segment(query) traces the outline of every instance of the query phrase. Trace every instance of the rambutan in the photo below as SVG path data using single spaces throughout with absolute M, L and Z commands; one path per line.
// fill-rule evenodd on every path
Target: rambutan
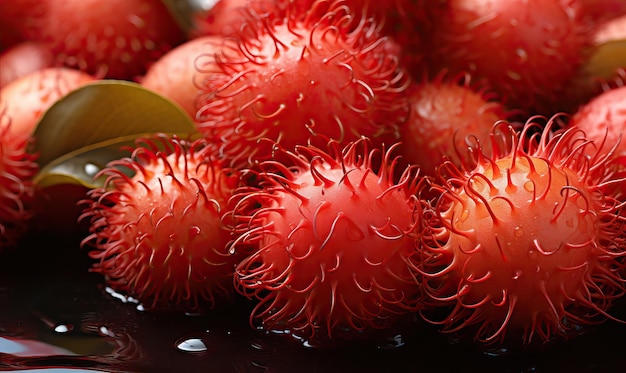
M 409 98 L 411 110 L 408 122 L 400 128 L 402 143 L 400 150 L 405 160 L 410 163 L 418 165 L 424 174 L 434 176 L 437 168 L 445 156 L 459 167 L 465 162 L 471 162 L 471 159 L 461 159 L 467 147 L 479 142 L 489 145 L 489 136 L 494 123 L 508 119 L 511 115 L 486 87 L 472 84 L 468 74 L 463 74 L 450 78 L 443 73 L 433 80 L 427 80 L 412 87 Z
M 147 309 L 182 309 L 186 311 L 197 311 L 213 307 L 218 298 L 223 298 L 231 294 L 233 270 L 238 258 L 228 253 L 226 246 L 231 236 L 221 225 L 223 207 L 238 183 L 238 173 L 223 167 L 223 162 L 214 157 L 212 148 L 203 140 L 192 141 L 162 135 L 139 141 L 130 158 L 113 161 L 99 173 L 98 177 L 106 176 L 105 187 L 90 190 L 82 218 L 90 221 L 90 235 L 83 240 L 82 246 L 89 249 L 89 256 L 95 260 L 92 270 L 105 276 L 106 282 L 112 289 L 138 299 Z
M 200 84 L 206 76 L 214 72 L 209 68 L 205 67 L 203 61 L 210 58 L 221 45 L 223 38 L 219 36 L 205 36 L 192 39 L 170 50 L 149 67 L 145 75 L 140 81 L 143 86 L 168 98 L 180 105 L 193 119 L 196 115 L 197 109 L 197 100 L 200 93 Z M 203 73 L 198 73 L 199 69 Z
M 39 169 L 35 161 L 37 156 L 27 152 L 27 140 L 17 141 L 10 135 L 11 120 L 4 111 L 0 111 L 0 249 L 14 246 L 27 228 L 25 223 L 32 215 L 31 206 L 34 194 L 33 178 Z
M 6 115 L 11 118 L 11 126 L 6 135 L 10 136 L 18 142 L 23 142 L 32 136 L 38 122 L 45 112 L 58 100 L 73 90 L 96 79 L 92 76 L 79 70 L 57 67 L 49 67 L 29 73 L 9 83 L 0 89 L 0 110 L 5 111 Z
M 614 195 L 602 192 L 604 184 L 625 181 L 610 179 L 614 175 L 607 171 L 607 157 L 588 156 L 594 145 L 579 129 L 552 131 L 556 120 L 552 118 L 544 128 L 538 119 L 532 117 L 520 132 L 495 130 L 493 136 L 509 136 L 510 147 L 496 146 L 491 158 L 477 152 L 477 166 L 473 169 L 460 169 L 448 161 L 440 169 L 441 193 L 433 208 L 425 210 L 422 272 L 427 304 L 436 308 L 435 313 L 423 312 L 428 321 L 441 325 L 445 332 L 474 330 L 478 339 L 486 343 L 503 342 L 506 336 L 519 337 L 527 344 L 535 338 L 545 341 L 557 336 L 567 337 L 575 335 L 581 327 L 614 318 L 608 312 L 613 300 L 624 294 L 626 280 L 621 273 L 626 255 L 623 217 L 619 217 L 620 205 Z M 433 320 L 442 312 L 447 315 L 441 319 Z
M 258 140 L 266 138 L 288 149 L 307 142 L 312 135 L 322 135 L 344 144 L 364 136 L 371 138 L 374 145 L 394 143 L 398 138 L 398 127 L 405 122 L 408 114 L 408 104 L 404 94 L 410 81 L 399 63 L 399 47 L 390 39 L 380 35 L 379 25 L 371 19 L 354 13 L 340 1 L 316 1 L 308 11 L 299 16 L 267 21 L 251 19 L 235 39 L 227 40 L 213 58 L 218 71 L 204 80 L 197 119 L 197 129 L 206 136 L 224 143 L 221 150 L 227 157 L 247 161 L 270 159 L 272 150 L 269 142 Z M 207 65 L 208 69 L 214 70 L 214 66 Z
M 626 201 L 626 183 L 617 181 L 626 178 L 626 85 L 603 92 L 579 108 L 569 121 L 568 126 L 580 129 L 586 133 L 588 138 L 594 142 L 594 155 L 609 158 L 607 168 L 614 173 L 615 182 L 607 185 L 606 188 L 612 189 L 609 193 L 617 193 L 619 200 Z
M 526 115 L 542 114 L 549 116 L 566 109 L 562 107 L 562 96 L 569 87 L 568 83 L 576 74 L 586 57 L 592 42 L 591 24 L 585 16 L 581 2 L 569 0 L 445 0 L 441 2 L 431 1 L 427 9 L 434 24 L 429 31 L 426 57 L 431 73 L 436 74 L 443 65 L 453 72 L 468 71 L 475 79 L 485 79 L 490 86 L 502 99 L 508 107 L 525 110 Z
M 295 151 L 275 150 L 286 162 L 267 161 L 261 164 L 257 187 L 245 187 L 238 191 L 232 201 L 233 209 L 225 215 L 226 225 L 231 226 L 236 237 L 230 248 L 236 252 L 241 248 L 253 251 L 237 267 L 235 277 L 236 288 L 244 295 L 260 300 L 251 315 L 251 323 L 259 319 L 262 327 L 269 330 L 287 331 L 307 340 L 352 339 L 373 330 L 388 327 L 402 315 L 418 309 L 421 290 L 415 279 L 416 243 L 419 239 L 421 205 L 417 196 L 422 183 L 414 167 L 407 167 L 397 183 L 392 179 L 398 158 L 392 159 L 391 151 L 368 150 L 366 139 L 347 144 L 341 151 L 337 142 L 330 141 L 327 152 L 311 145 L 296 147 Z M 380 157 L 382 165 L 378 171 L 372 168 L 373 159 Z

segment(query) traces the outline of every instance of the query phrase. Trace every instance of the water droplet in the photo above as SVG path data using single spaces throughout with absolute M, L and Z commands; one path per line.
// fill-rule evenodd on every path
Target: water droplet
M 73 325 L 69 324 L 59 324 L 54 328 L 54 332 L 61 334 L 63 334 L 71 332 L 73 329 Z
M 99 333 L 104 336 L 115 337 L 115 334 L 111 331 L 105 326 L 101 326 L 99 329 Z
M 303 340 L 302 342 L 302 346 L 306 348 L 313 348 L 318 347 L 309 340 Z
M 124 303 L 133 303 L 138 304 L 139 302 L 138 300 L 130 296 L 125 295 L 116 291 L 110 287 L 106 287 L 105 290 L 108 294 Z
M 524 231 L 522 227 L 523 226 L 518 226 L 514 228 L 514 233 L 515 237 L 520 238 L 524 235 Z
M 85 163 L 84 168 L 84 172 L 89 176 L 93 176 L 100 171 L 100 167 L 92 163 L 88 162 L 89 163 Z
M 176 347 L 180 350 L 185 352 L 196 353 L 205 352 L 209 349 L 202 339 L 198 338 L 187 338 L 189 339 L 184 339 L 177 342 Z
M 522 275 L 522 271 L 521 270 L 517 270 L 513 273 L 512 278 L 514 280 L 515 280 L 519 279 Z

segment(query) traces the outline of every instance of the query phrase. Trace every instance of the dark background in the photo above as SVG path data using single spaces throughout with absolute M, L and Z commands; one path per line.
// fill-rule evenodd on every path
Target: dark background
M 122 302 L 105 293 L 101 276 L 88 272 L 89 261 L 75 238 L 42 236 L 28 238 L 16 249 L 0 253 L 0 337 L 18 341 L 31 340 L 44 342 L 73 352 L 55 352 L 33 357 L 8 354 L 0 348 L 0 370 L 17 370 L 72 367 L 95 371 L 124 372 L 279 372 L 500 372 L 523 373 L 548 372 L 626 372 L 626 326 L 613 320 L 586 330 L 579 336 L 568 341 L 555 341 L 543 345 L 485 347 L 467 340 L 440 334 L 434 327 L 409 319 L 398 331 L 389 331 L 374 341 L 360 343 L 352 342 L 330 348 L 313 348 L 304 346 L 291 338 L 254 329 L 247 322 L 252 303 L 240 298 L 203 316 L 152 313 L 136 311 L 136 304 Z M 185 352 L 176 347 L 180 342 L 190 338 L 202 340 L 207 349 L 202 352 Z M 618 302 L 612 309 L 612 315 L 626 319 L 626 302 Z M 54 331 L 57 326 L 67 326 L 68 332 Z

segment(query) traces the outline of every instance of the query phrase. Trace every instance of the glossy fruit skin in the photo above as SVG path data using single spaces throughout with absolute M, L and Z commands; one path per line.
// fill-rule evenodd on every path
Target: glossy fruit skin
M 250 254 L 237 265 L 235 283 L 240 293 L 259 300 L 250 317 L 252 325 L 258 320 L 263 328 L 276 331 L 283 330 L 308 340 L 353 339 L 365 335 L 370 331 L 391 326 L 399 316 L 419 309 L 420 288 L 416 282 L 414 262 L 419 231 L 419 218 L 420 203 L 417 196 L 421 181 L 414 168 L 407 168 L 397 183 L 392 180 L 396 163 L 389 152 L 385 152 L 381 169 L 377 172 L 371 168 L 371 161 L 381 155 L 376 149 L 370 153 L 364 140 L 348 144 L 342 151 L 336 142 L 330 142 L 328 152 L 311 146 L 298 146 L 295 151 L 277 150 L 278 156 L 286 160 L 281 163 L 270 161 L 261 164 L 256 179 L 259 184 L 240 189 L 231 202 L 232 208 L 225 216 L 225 222 L 235 233 L 236 238 L 230 245 L 233 250 L 252 250 Z
M 509 107 L 524 110 L 527 116 L 539 114 L 550 116 L 566 108 L 559 107 L 568 82 L 576 75 L 578 69 L 586 57 L 587 49 L 591 44 L 591 25 L 586 19 L 580 3 L 575 0 L 445 0 L 443 6 L 434 8 L 431 15 L 434 25 L 429 40 L 427 60 L 433 74 L 437 74 L 441 66 L 445 66 L 452 72 L 467 71 L 476 79 L 484 79 Z
M 212 61 L 212 56 L 218 49 L 224 40 L 222 36 L 202 36 L 188 41 L 169 51 L 148 68 L 147 74 L 140 80 L 143 86 L 172 100 L 181 106 L 191 117 L 195 118 L 198 107 L 197 101 L 201 92 L 200 87 L 202 83 L 211 74 L 216 71 L 211 63 L 206 61 Z
M 513 146 L 501 149 L 490 158 L 478 153 L 478 166 L 472 170 L 460 170 L 448 162 L 441 168 L 441 194 L 431 210 L 426 213 L 423 249 L 423 281 L 429 305 L 444 312 L 443 318 L 434 319 L 434 313 L 424 312 L 426 319 L 441 326 L 444 332 L 475 333 L 475 338 L 485 343 L 548 341 L 553 338 L 575 336 L 579 327 L 601 322 L 608 318 L 614 319 L 608 312 L 613 300 L 623 295 L 626 290 L 623 275 L 626 239 L 623 234 L 626 221 L 619 216 L 621 207 L 614 195 L 602 193 L 602 184 L 612 181 L 606 159 L 587 157 L 591 146 L 584 133 L 575 129 L 552 133 L 553 119 L 540 133 L 541 125 L 532 118 L 520 133 L 510 128 Z
M 626 86 L 621 86 L 604 92 L 595 97 L 576 111 L 569 122 L 568 127 L 577 128 L 585 132 L 588 138 L 593 141 L 597 150 L 594 154 L 600 157 L 609 157 L 609 167 L 616 175 L 614 179 L 618 180 L 626 176 Z M 626 200 L 626 184 L 615 182 L 607 184 L 607 188 L 618 190 L 612 192 L 619 193 L 621 200 Z
M 34 42 L 23 42 L 4 51 L 0 55 L 0 88 L 4 87 L 10 82 L 36 71 L 53 66 L 53 56 L 49 49 L 42 43 Z
M 472 159 L 461 159 L 468 146 L 473 146 L 478 142 L 488 145 L 493 124 L 501 120 L 506 120 L 512 116 L 488 89 L 471 83 L 471 79 L 468 74 L 460 74 L 449 78 L 445 73 L 432 80 L 426 80 L 411 87 L 410 101 L 411 111 L 407 123 L 400 128 L 402 144 L 400 150 L 404 160 L 419 167 L 424 175 L 435 176 L 437 167 L 442 163 L 445 157 L 458 166 L 473 167 Z
M 39 39 L 47 43 L 57 58 L 58 62 L 66 66 L 79 69 L 100 78 L 124 79 L 133 80 L 137 77 L 144 74 L 149 64 L 155 61 L 170 48 L 183 40 L 183 33 L 161 1 L 149 0 L 84 0 L 80 1 L 46 0 L 46 16 L 43 22 Z
M 4 112 L 0 111 L 0 251 L 8 247 L 14 247 L 27 229 L 26 223 L 32 216 L 32 202 L 34 195 L 33 179 L 39 168 L 36 163 L 36 155 L 31 154 L 26 151 L 26 140 L 18 141 L 10 136 L 11 120 Z
M 138 141 L 131 157 L 112 162 L 99 174 L 107 178 L 104 188 L 97 188 L 89 192 L 81 220 L 87 219 L 90 223 L 90 235 L 81 243 L 95 261 L 92 270 L 105 276 L 106 283 L 113 289 L 142 301 L 144 308 L 156 310 L 167 310 L 171 309 L 198 312 L 211 308 L 218 302 L 232 293 L 232 274 L 238 258 L 225 250 L 230 234 L 220 226 L 222 210 L 238 180 L 238 175 L 222 167 L 222 162 L 214 158 L 213 150 L 202 140 L 190 141 L 162 135 Z
M 56 101 L 75 89 L 96 79 L 92 76 L 77 70 L 59 67 L 51 67 L 33 72 L 6 85 L 0 91 L 0 110 L 4 110 L 6 115 L 11 118 L 11 127 L 7 135 L 21 142 L 31 137 L 40 118 Z
M 0 164 L 1 182 L 1 198 L 0 226 L 3 244 L 11 245 L 28 229 L 27 225 L 35 212 L 34 203 L 36 191 L 32 181 L 40 167 L 35 163 L 37 155 L 31 153 L 32 136 L 37 123 L 45 111 L 60 98 L 74 89 L 95 79 L 84 72 L 62 68 L 45 68 L 31 73 L 11 82 L 0 89 L 0 114 L 1 158 Z
M 626 139 L 624 139 L 624 132 L 626 132 L 626 86 L 622 86 L 604 92 L 595 97 L 576 111 L 569 122 L 569 126 L 579 128 L 587 134 L 588 138 L 594 141 L 599 149 L 601 155 L 606 155 L 610 150 L 617 157 L 626 156 Z
M 408 87 L 409 79 L 399 63 L 398 46 L 391 40 L 378 34 L 379 25 L 369 19 L 360 18 L 345 7 L 332 8 L 335 2 L 317 1 L 312 9 L 298 17 L 260 25 L 253 19 L 234 45 L 231 39 L 215 56 L 215 65 L 221 71 L 205 81 L 197 119 L 197 129 L 207 137 L 223 143 L 222 152 L 227 156 L 247 163 L 270 158 L 272 149 L 258 140 L 266 138 L 288 149 L 307 142 L 312 135 L 322 135 L 345 144 L 364 136 L 370 137 L 375 145 L 390 144 L 398 140 L 397 128 L 407 120 L 408 106 L 404 93 Z

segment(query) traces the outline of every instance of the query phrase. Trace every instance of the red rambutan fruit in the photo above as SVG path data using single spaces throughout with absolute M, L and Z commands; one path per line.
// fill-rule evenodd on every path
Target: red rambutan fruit
M 520 132 L 512 130 L 494 132 L 494 136 L 510 136 L 510 148 L 496 147 L 491 158 L 477 152 L 477 166 L 473 169 L 459 169 L 449 161 L 440 168 L 442 193 L 431 209 L 425 209 L 421 268 L 425 293 L 425 310 L 435 306 L 436 312 L 423 312 L 426 319 L 441 326 L 447 332 L 474 330 L 478 339 L 486 343 L 502 342 L 508 337 L 528 343 L 537 337 L 544 342 L 556 336 L 569 337 L 579 332 L 579 327 L 614 318 L 607 313 L 613 300 L 625 294 L 625 280 L 620 273 L 626 255 L 623 217 L 619 217 L 620 206 L 614 195 L 602 193 L 604 184 L 614 182 L 611 172 L 601 172 L 607 165 L 606 158 L 588 156 L 592 144 L 579 129 L 551 131 L 555 121 L 553 117 L 545 126 L 536 118 L 531 118 Z
M 344 144 L 364 136 L 371 138 L 374 145 L 394 143 L 398 138 L 398 127 L 405 122 L 408 114 L 408 104 L 404 94 L 410 81 L 399 63 L 398 46 L 390 39 L 379 34 L 379 24 L 364 15 L 356 15 L 340 1 L 316 1 L 311 8 L 301 16 L 265 22 L 252 18 L 236 40 L 229 39 L 214 56 L 214 64 L 219 70 L 205 79 L 197 119 L 197 129 L 206 136 L 222 142 L 222 153 L 231 158 L 249 160 L 269 159 L 272 153 L 272 141 L 288 149 L 300 144 L 306 144 L 311 135 L 322 135 Z M 265 137 L 271 141 L 258 141 Z M 206 65 L 213 71 L 214 66 Z
M 169 51 L 149 67 L 141 82 L 144 87 L 156 92 L 172 100 L 178 104 L 193 118 L 196 114 L 198 106 L 196 102 L 200 93 L 200 84 L 206 76 L 213 73 L 210 68 L 205 68 L 203 61 L 207 59 L 211 59 L 211 55 L 216 52 L 222 43 L 223 38 L 219 36 L 203 36 L 188 41 Z M 204 73 L 197 73 L 201 69 Z
M 4 51 L 0 55 L 0 88 L 4 87 L 10 82 L 36 71 L 53 66 L 53 56 L 51 52 L 43 43 L 33 42 L 24 42 Z
M 268 19 L 282 18 L 304 12 L 317 0 L 300 0 L 296 1 L 288 0 L 217 0 L 210 9 L 197 11 L 192 17 L 193 27 L 190 32 L 191 38 L 209 35 L 232 36 L 238 34 L 246 24 L 250 16 L 261 18 Z M 292 14 L 287 14 L 288 9 Z
M 100 78 L 107 78 L 132 80 L 145 73 L 147 67 L 173 46 L 184 40 L 184 34 L 162 1 L 154 0 L 84 0 L 78 1 L 46 0 L 46 12 L 41 24 L 41 32 L 37 39 L 46 42 L 55 55 L 58 62 L 65 66 L 82 70 Z
M 31 206 L 34 194 L 33 178 L 39 169 L 35 162 L 36 156 L 26 151 L 26 141 L 17 141 L 9 135 L 11 123 L 11 119 L 6 115 L 4 111 L 0 111 L 0 249 L 14 246 L 27 228 L 26 223 L 32 215 Z
M 211 148 L 205 141 L 197 140 L 192 141 L 162 135 L 139 141 L 131 156 L 112 162 L 98 174 L 107 177 L 104 187 L 89 191 L 85 210 L 81 217 L 90 221 L 90 235 L 83 240 L 82 246 L 89 249 L 89 256 L 95 260 L 92 270 L 105 276 L 107 284 L 113 289 L 138 299 L 147 309 L 181 309 L 187 311 L 197 311 L 213 307 L 217 298 L 224 298 L 232 292 L 232 276 L 238 256 L 228 253 L 229 232 L 221 226 L 223 207 L 238 183 L 238 173 L 223 167 L 223 162 L 216 159 Z
M 11 125 L 7 134 L 18 142 L 22 142 L 31 137 L 40 118 L 55 102 L 73 90 L 87 83 L 95 80 L 95 78 L 81 71 L 67 68 L 49 67 L 28 74 L 9 83 L 0 89 L 0 110 L 4 110 L 6 115 L 11 119 Z
M 296 147 L 295 152 L 276 150 L 287 161 L 280 163 L 271 160 L 260 164 L 259 187 L 246 187 L 237 192 L 232 200 L 232 210 L 225 215 L 226 226 L 231 226 L 236 238 L 231 245 L 233 251 L 252 248 L 252 253 L 236 266 L 235 285 L 242 294 L 259 300 L 250 317 L 251 321 L 260 320 L 263 327 L 269 330 L 287 331 L 309 341 L 357 338 L 371 331 L 393 325 L 398 316 L 419 309 L 420 286 L 416 282 L 413 262 L 417 251 L 415 244 L 419 239 L 419 214 L 421 206 L 417 196 L 422 184 L 414 167 L 407 167 L 397 183 L 392 180 L 397 159 L 392 159 L 391 151 L 368 150 L 366 139 L 350 143 L 340 150 L 338 143 L 330 141 L 327 152 L 310 145 Z M 372 169 L 372 160 L 381 157 L 382 166 L 378 172 Z
M 400 149 L 404 160 L 419 166 L 424 175 L 436 176 L 436 169 L 446 157 L 459 167 L 464 163 L 471 162 L 473 159 L 460 159 L 465 149 L 477 142 L 489 145 L 489 138 L 493 125 L 500 120 L 507 120 L 511 115 L 487 88 L 471 85 L 469 74 L 463 74 L 451 79 L 441 73 L 436 79 L 413 85 L 409 98 L 411 110 L 408 122 L 400 128 L 402 143 Z
M 617 176 L 626 177 L 626 85 L 603 92 L 578 109 L 569 122 L 568 126 L 580 129 L 585 133 L 588 139 L 593 141 L 595 145 L 593 155 L 609 157 L 609 168 L 613 170 Z M 611 183 L 611 188 L 616 188 L 621 200 L 626 200 L 626 183 Z M 615 177 L 617 181 L 621 177 Z
M 565 109 L 560 107 L 562 96 L 584 60 L 591 44 L 591 25 L 583 13 L 581 4 L 574 0 L 445 0 L 443 7 L 428 6 L 434 24 L 430 31 L 426 56 L 430 70 L 434 73 L 438 72 L 441 66 L 446 66 L 451 72 L 468 71 L 475 79 L 486 79 L 487 83 L 501 98 L 508 107 L 525 110 L 527 114 L 533 115 L 538 113 L 550 116 Z
M 34 40 L 41 32 L 41 24 L 46 15 L 47 9 L 47 1 L 37 0 L 4 0 L 0 2 L 0 48 L 8 48 L 29 40 Z

